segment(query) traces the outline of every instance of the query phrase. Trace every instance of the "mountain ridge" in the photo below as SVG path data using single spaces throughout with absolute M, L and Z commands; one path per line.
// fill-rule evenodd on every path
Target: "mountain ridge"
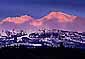
M 2 29 L 6 29 L 8 26 L 10 30 L 11 29 L 16 28 L 14 29 L 20 28 L 24 29 L 24 28 L 28 30 L 32 30 L 35 31 L 35 30 L 44 28 L 53 29 L 54 28 L 67 30 L 80 31 L 85 31 L 85 28 L 82 26 L 85 25 L 85 21 L 84 18 L 83 18 L 76 16 L 71 15 L 61 12 L 51 12 L 49 13 L 43 17 L 38 19 L 34 19 L 32 16 L 28 16 L 26 15 L 18 17 L 10 17 L 3 19 L 0 23 L 0 28 Z

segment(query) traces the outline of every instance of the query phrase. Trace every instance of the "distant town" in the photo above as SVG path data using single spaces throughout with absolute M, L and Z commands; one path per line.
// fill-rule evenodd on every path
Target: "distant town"
M 27 48 L 37 48 L 35 47 L 40 48 L 46 48 L 50 47 L 55 48 L 59 47 L 72 48 L 85 48 L 85 32 L 80 32 L 82 33 L 78 32 L 71 31 L 59 30 L 54 29 L 50 30 L 45 30 L 47 29 L 39 30 L 38 32 L 34 32 L 27 34 L 24 30 L 20 30 L 18 33 L 15 29 L 11 30 L 10 31 L 8 30 L 2 30 L 0 34 L 0 48 L 5 47 L 11 47 L 16 46 L 18 49 L 19 46 L 23 46 Z

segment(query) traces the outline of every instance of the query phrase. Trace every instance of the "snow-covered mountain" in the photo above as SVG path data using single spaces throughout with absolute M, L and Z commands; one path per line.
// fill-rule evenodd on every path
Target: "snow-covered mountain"
M 16 17 L 10 17 L 6 18 L 1 21 L 0 22 L 0 30 L 5 29 L 5 30 L 8 29 L 22 29 L 28 31 L 34 31 L 45 28 L 48 29 L 55 29 L 53 28 L 66 30 L 77 31 L 85 31 L 85 26 L 84 28 L 85 22 L 85 18 L 80 17 L 72 15 L 67 14 L 62 12 L 51 12 L 49 13 L 45 16 L 39 19 L 34 19 L 33 17 L 25 15 L 24 16 Z

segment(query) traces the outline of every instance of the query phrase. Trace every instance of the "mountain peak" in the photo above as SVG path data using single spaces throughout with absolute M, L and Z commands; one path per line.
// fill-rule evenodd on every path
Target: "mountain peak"
M 47 16 L 43 17 L 49 20 L 56 19 L 60 22 L 71 22 L 76 19 L 77 16 L 70 15 L 62 12 L 50 12 Z
M 29 21 L 33 19 L 31 16 L 23 15 L 25 16 L 15 17 L 8 17 L 2 20 L 0 23 L 1 24 L 5 22 L 12 22 L 18 24 L 25 23 L 23 22 Z

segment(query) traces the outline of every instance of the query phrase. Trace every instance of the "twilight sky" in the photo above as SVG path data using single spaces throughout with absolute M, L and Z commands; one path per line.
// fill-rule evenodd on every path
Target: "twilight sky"
M 34 17 L 35 18 L 39 18 L 46 15 L 51 11 L 58 11 L 65 12 L 65 13 L 74 15 L 78 16 L 85 17 L 85 1 L 83 0 L 0 0 L 0 20 L 7 17 L 11 17 L 25 15 L 30 15 Z

